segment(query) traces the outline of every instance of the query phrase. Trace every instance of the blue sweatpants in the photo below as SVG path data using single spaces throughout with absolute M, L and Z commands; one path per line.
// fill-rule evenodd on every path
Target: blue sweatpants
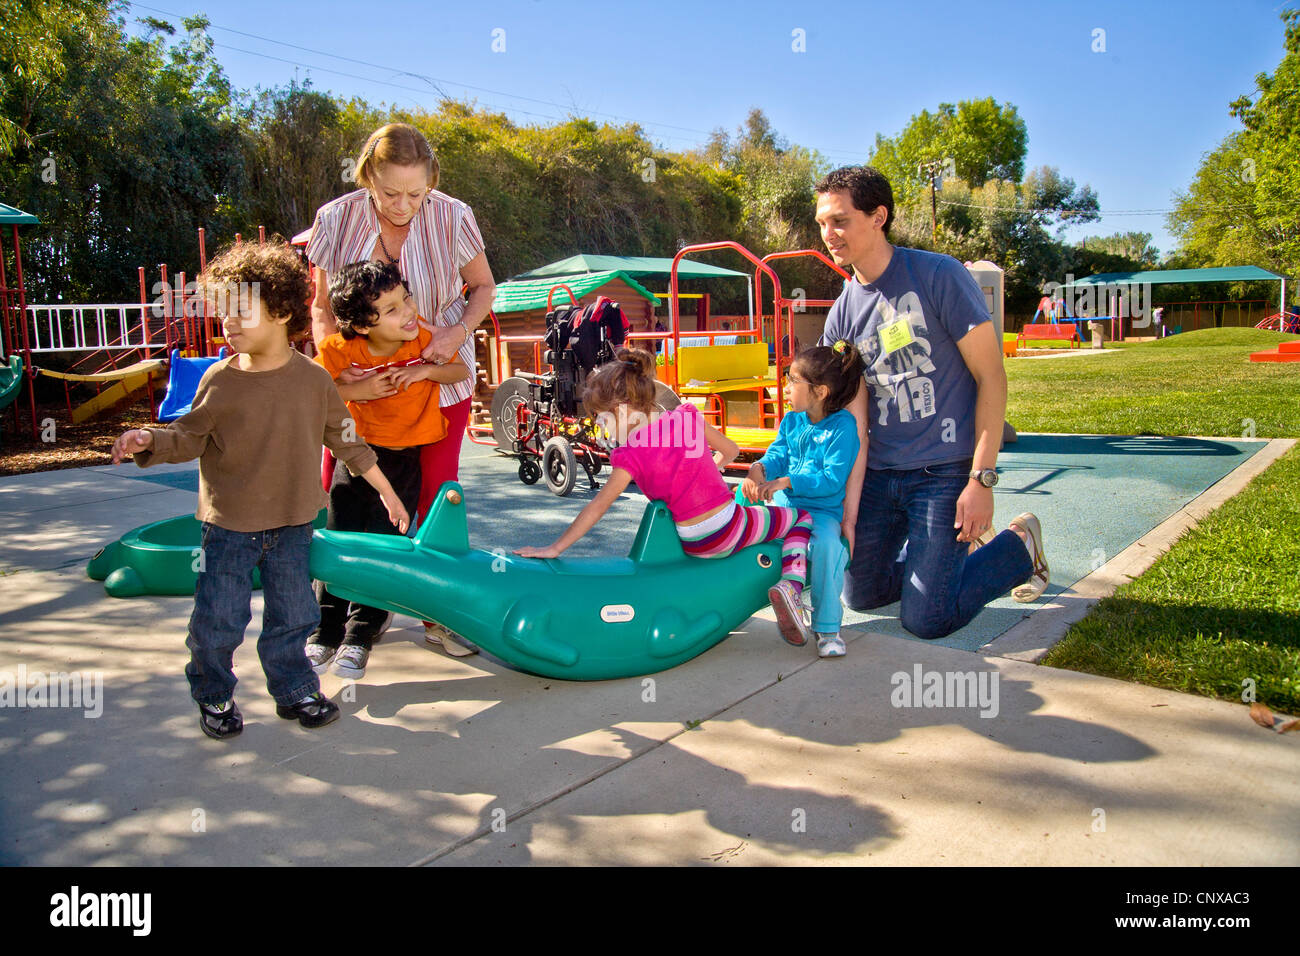
M 812 601 L 812 631 L 821 634 L 834 634 L 839 632 L 843 614 L 841 595 L 849 554 L 841 533 L 841 516 L 818 511 L 809 511 L 813 523 L 808 555 L 808 578 Z

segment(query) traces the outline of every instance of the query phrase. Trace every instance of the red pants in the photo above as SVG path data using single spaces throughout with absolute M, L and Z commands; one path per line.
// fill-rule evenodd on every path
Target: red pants
M 447 427 L 446 436 L 440 441 L 423 447 L 420 460 L 422 475 L 418 509 L 420 521 L 425 518 L 434 499 L 443 483 L 458 480 L 459 458 L 470 414 L 472 398 L 468 398 L 460 402 L 441 409 L 446 419 Z

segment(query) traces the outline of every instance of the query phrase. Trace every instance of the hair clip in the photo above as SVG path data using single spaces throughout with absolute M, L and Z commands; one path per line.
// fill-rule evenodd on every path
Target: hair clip
M 834 343 L 832 347 L 833 351 L 839 354 L 843 354 L 846 350 L 849 343 L 845 340 L 841 339 Z

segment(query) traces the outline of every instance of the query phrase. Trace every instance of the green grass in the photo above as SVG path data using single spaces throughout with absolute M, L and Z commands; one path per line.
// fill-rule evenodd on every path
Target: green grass
M 1254 680 L 1256 698 L 1275 711 L 1300 715 L 1300 521 L 1300 449 L 1290 450 L 1242 491 L 1190 530 L 1144 574 L 1119 588 L 1114 595 L 1101 601 L 1085 619 L 1077 623 L 1043 660 L 1045 664 L 1241 702 L 1244 679 Z
M 1295 341 L 1298 337 L 1251 329 L 1232 328 L 1189 332 L 1142 344 L 1123 343 L 1111 354 L 1072 358 L 1007 359 L 1009 390 L 1007 418 L 1018 430 L 1034 432 L 1275 437 L 1300 436 L 1300 363 L 1250 363 L 1249 353 L 1273 348 L 1279 341 Z

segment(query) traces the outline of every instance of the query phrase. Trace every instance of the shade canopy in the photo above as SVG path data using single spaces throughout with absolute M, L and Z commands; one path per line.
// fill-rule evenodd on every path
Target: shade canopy
M 575 298 L 580 300 L 583 296 L 615 280 L 621 280 L 636 293 L 653 303 L 657 303 L 657 297 L 642 286 L 629 274 L 616 270 L 588 274 L 526 280 L 510 280 L 496 286 L 492 310 L 499 314 L 547 308 L 549 295 L 553 306 L 569 304 L 569 298 L 563 289 L 556 289 L 561 282 L 571 290 Z M 550 296 L 553 289 L 555 294 Z
M 0 225 L 11 225 L 40 224 L 39 219 L 35 216 L 0 202 Z
M 1285 277 L 1256 266 L 1235 266 L 1192 269 L 1105 273 L 1085 277 L 1066 284 L 1063 288 L 1082 286 L 1140 283 L 1149 284 L 1260 281 L 1282 281 Z
M 635 278 L 670 278 L 673 258 L 578 254 L 543 266 L 515 276 L 512 280 L 530 279 L 612 271 L 618 271 Z M 746 273 L 683 259 L 679 264 L 678 277 L 695 279 L 729 277 L 749 278 Z

